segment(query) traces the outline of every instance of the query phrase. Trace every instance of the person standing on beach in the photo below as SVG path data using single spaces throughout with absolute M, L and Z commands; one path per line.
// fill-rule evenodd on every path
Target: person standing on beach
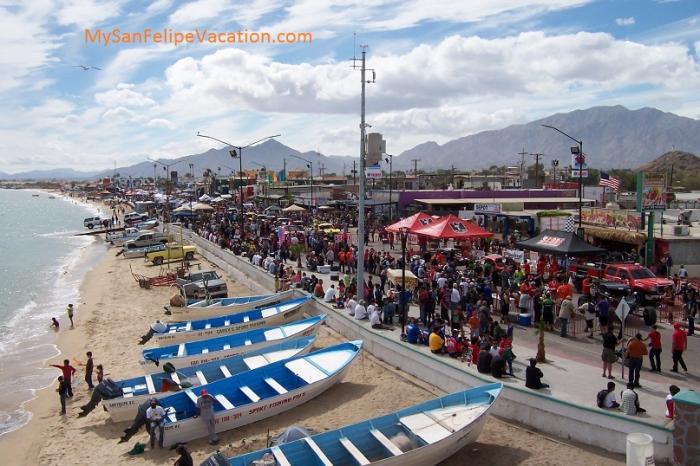
M 55 367 L 61 370 L 63 374 L 63 378 L 67 386 L 67 397 L 73 397 L 72 386 L 72 375 L 76 373 L 76 369 L 70 365 L 70 361 L 67 359 L 65 359 L 62 366 L 53 364 L 49 366 Z
M 202 389 L 196 403 L 196 408 L 197 412 L 195 416 L 196 417 L 200 416 L 205 424 L 207 429 L 209 445 L 214 445 L 218 443 L 218 438 L 215 432 L 214 403 L 215 399 L 209 394 L 207 389 Z
M 92 382 L 92 377 L 94 366 L 92 355 L 92 352 L 88 351 L 86 354 L 87 360 L 85 367 L 85 380 L 88 386 L 88 389 L 94 389 L 93 380 Z
M 59 395 L 61 407 L 60 415 L 66 415 L 66 400 L 69 388 L 70 388 L 70 384 L 65 381 L 63 376 L 58 376 L 58 380 L 59 384 L 57 390 L 56 390 Z
M 71 328 L 74 328 L 73 315 L 74 317 L 74 309 L 73 304 L 68 304 L 67 310 L 67 314 L 71 324 Z

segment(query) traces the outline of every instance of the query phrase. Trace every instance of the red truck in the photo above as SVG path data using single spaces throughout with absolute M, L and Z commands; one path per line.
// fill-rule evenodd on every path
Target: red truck
M 655 276 L 649 269 L 639 264 L 627 263 L 618 263 L 614 264 L 574 264 L 568 270 L 575 273 L 581 279 L 586 276 L 599 279 L 603 282 L 610 282 L 627 284 L 634 293 L 636 308 L 640 310 L 647 325 L 653 325 L 657 319 L 657 311 L 662 297 L 673 284 L 671 280 Z

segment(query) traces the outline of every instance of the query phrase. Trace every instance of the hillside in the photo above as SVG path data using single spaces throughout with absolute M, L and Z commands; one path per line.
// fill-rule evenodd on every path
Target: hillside
M 673 166 L 673 172 L 679 175 L 682 174 L 692 176 L 696 176 L 700 175 L 700 157 L 688 152 L 680 151 L 670 151 L 651 161 L 641 166 L 639 170 L 647 171 L 670 172 Z

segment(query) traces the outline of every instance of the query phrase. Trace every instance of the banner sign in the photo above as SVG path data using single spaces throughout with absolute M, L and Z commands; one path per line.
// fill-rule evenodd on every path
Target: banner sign
M 637 231 L 641 230 L 641 213 L 630 210 L 623 210 L 596 208 L 584 208 L 582 211 L 582 221 L 587 224 L 618 228 L 622 228 Z
M 474 213 L 500 213 L 501 211 L 501 205 L 499 204 L 474 204 Z
M 666 175 L 663 173 L 644 173 L 643 189 L 642 208 L 645 210 L 649 210 L 666 209 L 666 198 L 665 194 L 666 188 Z
M 582 154 L 572 154 L 571 163 L 571 176 L 575 178 L 579 178 L 579 172 L 581 172 L 580 175 L 583 179 L 588 177 L 588 167 L 585 161 L 585 156 Z
M 525 252 L 521 250 L 511 249 L 506 249 L 504 252 L 504 257 L 513 259 L 514 260 L 522 264 L 525 260 Z
M 366 178 L 371 179 L 381 179 L 382 177 L 382 172 L 381 168 L 378 163 L 375 165 L 367 166 L 365 170 L 365 172 Z
M 557 247 L 561 245 L 565 240 L 565 238 L 558 237 L 554 236 L 544 236 L 536 243 L 543 246 Z

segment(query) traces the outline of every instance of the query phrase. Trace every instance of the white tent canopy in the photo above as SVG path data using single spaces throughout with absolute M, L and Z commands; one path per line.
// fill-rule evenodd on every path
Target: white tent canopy
M 198 200 L 202 202 L 211 200 L 211 197 L 206 194 L 203 194 Z
M 210 211 L 215 209 L 211 206 L 206 204 L 201 203 L 197 203 L 192 206 L 192 210 L 197 211 Z
M 192 209 L 189 205 L 185 204 L 173 210 L 173 212 L 183 212 L 185 211 L 190 212 Z
M 284 212 L 305 212 L 306 210 L 304 207 L 296 205 L 297 204 L 293 204 L 281 210 Z

